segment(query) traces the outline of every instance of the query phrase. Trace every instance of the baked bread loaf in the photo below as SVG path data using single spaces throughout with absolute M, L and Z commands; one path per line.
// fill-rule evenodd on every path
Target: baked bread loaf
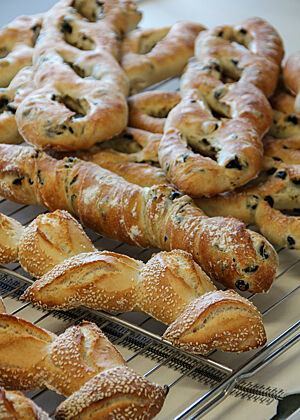
M 42 329 L 23 319 L 14 317 L 13 315 L 1 314 L 0 319 L 1 330 L 0 335 L 0 370 L 1 374 L 0 379 L 1 385 L 8 389 L 17 389 L 27 391 L 34 390 L 46 387 L 66 396 L 71 394 L 99 372 L 118 366 L 126 365 L 123 358 L 95 324 L 84 322 L 80 325 L 71 327 L 59 336 Z
M 198 352 L 205 353 L 217 348 L 218 350 L 237 352 L 250 350 L 260 345 L 265 344 L 266 339 L 261 316 L 253 304 L 232 290 L 223 291 L 222 290 L 207 293 L 190 304 L 186 309 L 169 328 L 165 332 L 163 336 L 175 346 L 190 352 L 196 353 Z M 200 334 L 201 340 L 198 341 Z
M 179 92 L 173 92 L 156 90 L 139 93 L 128 98 L 129 112 L 129 126 L 156 133 L 163 133 L 166 120 L 166 118 L 171 110 L 180 102 L 181 98 Z
M 7 87 L 18 72 L 25 66 L 30 66 L 32 62 L 33 50 L 35 43 L 40 31 L 42 22 L 42 15 L 38 15 L 34 16 L 22 16 L 15 19 L 9 24 L 7 26 L 0 30 L 0 87 L 3 88 Z
M 265 138 L 265 143 L 264 169 L 258 178 L 245 186 L 232 192 L 209 198 L 200 198 L 195 201 L 209 216 L 232 216 L 241 220 L 245 223 L 253 224 L 257 225 L 262 234 L 273 243 L 279 246 L 300 249 L 300 217 L 283 213 L 282 211 L 293 211 L 300 208 L 300 194 L 299 190 L 300 176 L 300 138 L 295 137 L 284 139 Z
M 143 311 L 161 322 L 170 325 L 166 338 L 176 345 L 185 346 L 194 353 L 204 353 L 215 348 L 227 351 L 246 351 L 264 344 L 266 338 L 261 316 L 256 308 L 246 300 L 232 291 L 228 292 L 218 291 L 189 254 L 182 251 L 161 252 L 152 257 L 146 264 L 121 255 L 106 251 L 75 256 L 59 265 L 28 288 L 22 298 L 45 309 L 68 309 L 83 305 L 93 309 L 122 312 L 129 311 Z M 182 332 L 184 320 L 193 333 L 190 343 Z
M 50 420 L 50 417 L 39 407 L 31 400 L 23 395 L 21 392 L 15 391 L 8 391 L 3 388 L 0 388 L 0 419 L 3 420 Z
M 17 261 L 18 257 L 18 253 L 19 243 L 20 238 L 23 233 L 24 229 L 22 225 L 19 222 L 12 218 L 0 213 L 0 264 L 4 264 L 11 263 Z
M 57 210 L 52 213 L 41 214 L 28 225 L 20 238 L 18 258 L 22 267 L 34 277 L 40 277 L 49 271 L 56 265 L 68 258 L 74 255 L 86 252 L 96 251 L 96 249 L 84 231 L 82 227 L 68 212 L 61 210 Z
M 127 182 L 122 178 L 92 163 L 72 158 L 57 161 L 44 153 L 36 151 L 31 148 L 12 145 L 0 145 L 0 194 L 14 201 L 29 204 L 41 204 L 50 210 L 65 209 L 77 216 L 84 225 L 101 234 L 142 247 L 154 247 L 167 250 L 180 249 L 190 252 L 208 275 L 229 287 L 236 287 L 255 292 L 267 291 L 274 279 L 278 262 L 276 253 L 267 240 L 257 233 L 247 230 L 244 224 L 233 218 L 208 218 L 192 201 L 189 197 L 181 194 L 169 186 L 154 186 L 150 188 L 143 188 Z
M 138 23 L 140 16 L 136 9 L 136 4 L 130 0 L 106 0 L 102 2 L 95 0 L 61 0 L 44 15 L 42 30 L 35 48 L 33 63 L 36 89 L 27 96 L 18 107 L 16 117 L 19 130 L 27 142 L 42 148 L 65 150 L 87 149 L 97 142 L 105 140 L 119 134 L 127 125 L 127 108 L 126 97 L 128 93 L 128 81 L 117 60 L 119 53 L 119 38 Z
M 172 323 L 184 310 L 189 303 L 205 293 L 216 289 L 209 278 L 193 260 L 190 254 L 179 250 L 157 253 L 145 264 L 141 261 L 114 252 L 102 251 L 77 255 L 63 262 L 41 278 L 25 291 L 22 298 L 46 309 L 61 309 L 66 310 L 82 305 L 92 308 L 118 312 L 137 311 L 143 311 L 162 322 L 168 324 Z
M 121 176 L 128 182 L 139 185 L 143 187 L 149 187 L 153 185 L 169 183 L 163 170 L 159 167 L 158 158 L 158 151 L 159 143 L 161 139 L 161 135 L 142 130 L 127 127 L 119 136 L 101 143 L 88 151 L 74 152 L 68 156 L 75 156 L 86 161 L 92 162 Z M 53 156 L 61 158 L 67 154 L 56 154 Z
M 24 141 L 18 130 L 15 118 L 15 114 L 18 106 L 22 101 L 35 87 L 33 79 L 33 75 L 32 66 L 22 68 L 13 79 L 7 88 L 0 89 L 0 133 L 1 143 L 16 144 Z
M 64 420 L 79 419 L 83 420 L 94 419 L 122 418 L 122 420 L 141 419 L 149 420 L 155 417 L 161 409 L 168 391 L 168 387 L 162 387 L 149 381 L 132 370 L 126 367 L 119 367 L 109 370 L 97 375 L 84 385 L 67 399 L 60 404 L 55 413 L 55 419 L 60 420 Z
M 121 62 L 122 66 L 125 71 L 130 83 L 130 94 L 136 93 L 145 88 L 167 78 L 180 75 L 189 59 L 194 55 L 194 42 L 199 32 L 205 29 L 203 26 L 195 23 L 182 21 L 176 23 L 172 26 L 154 29 L 137 29 L 129 33 L 125 38 L 122 44 L 122 57 Z
M 197 61 L 189 63 L 181 81 L 181 101 L 168 115 L 159 149 L 159 161 L 169 180 L 181 191 L 193 197 L 210 196 L 234 189 L 244 184 L 256 176 L 261 168 L 263 151 L 261 139 L 270 127 L 272 119 L 272 111 L 265 95 L 270 95 L 276 86 L 283 52 L 281 40 L 275 29 L 261 19 L 253 18 L 234 26 L 223 26 L 198 34 L 195 50 Z M 246 48 L 237 47 L 233 42 L 241 44 Z
M 34 390 L 46 387 L 64 395 L 69 396 L 79 389 L 87 382 L 99 373 L 104 375 L 98 375 L 96 381 L 99 393 L 97 397 L 99 402 L 107 397 L 110 389 L 114 387 L 114 392 L 110 392 L 110 400 L 105 402 L 107 409 L 106 414 L 114 413 L 117 409 L 121 415 L 125 415 L 127 406 L 121 394 L 127 395 L 127 405 L 141 409 L 145 419 L 153 413 L 157 413 L 162 407 L 166 394 L 166 388 L 152 384 L 127 368 L 124 360 L 120 354 L 95 324 L 84 322 L 77 326 L 70 327 L 59 336 L 48 332 L 22 319 L 9 315 L 0 314 L 0 384 L 10 389 Z M 139 386 L 143 391 L 143 401 L 141 398 Z M 128 380 L 131 385 L 128 393 Z M 19 351 L 22 345 L 22 352 Z
M 251 17 L 235 25 L 221 25 L 200 34 L 195 43 L 195 54 L 199 62 L 214 67 L 215 74 L 229 82 L 234 82 L 238 80 L 243 84 L 251 84 L 257 87 L 268 97 L 272 94 L 276 87 L 280 70 L 281 63 L 284 53 L 283 43 L 281 38 L 276 29 L 263 19 L 256 17 Z

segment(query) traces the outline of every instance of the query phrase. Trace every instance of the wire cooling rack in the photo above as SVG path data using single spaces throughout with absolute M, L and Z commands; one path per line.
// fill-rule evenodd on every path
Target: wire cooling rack
M 44 311 L 35 308 L 29 303 L 22 303 L 17 299 L 33 280 L 22 269 L 19 264 L 11 264 L 5 267 L 0 267 L 0 293 L 10 313 L 29 320 L 56 333 L 83 319 L 96 322 L 108 337 L 121 351 L 130 366 L 159 383 L 165 384 L 165 369 L 174 373 L 168 383 L 170 394 L 185 377 L 199 385 L 199 397 L 177 413 L 176 419 L 200 418 L 223 400 L 230 394 L 234 396 L 268 404 L 275 400 L 280 400 L 284 395 L 284 390 L 251 382 L 251 377 L 295 344 L 300 339 L 297 305 L 292 305 L 293 299 L 299 299 L 300 286 L 297 280 L 299 269 L 299 252 L 280 248 L 276 250 L 279 255 L 280 267 L 274 284 L 269 293 L 263 295 L 243 293 L 256 304 L 262 313 L 269 338 L 267 345 L 262 349 L 239 355 L 232 355 L 214 351 L 206 356 L 192 355 L 174 347 L 167 341 L 160 337 L 166 327 L 145 314 L 136 313 L 124 314 L 111 314 L 106 312 L 90 310 L 83 307 L 65 312 L 53 311 Z M 105 238 L 88 230 L 86 231 L 97 248 L 120 252 L 146 262 L 155 250 L 137 248 Z M 26 226 L 39 214 L 45 210 L 40 207 L 20 205 L 4 199 L 0 201 L 0 212 L 15 218 Z M 47 408 L 53 411 L 62 398 L 47 389 L 30 395 L 41 406 L 47 401 Z M 281 314 L 286 303 L 296 312 L 288 311 L 284 328 L 273 327 L 272 316 L 279 310 Z M 160 419 L 168 418 L 163 410 Z

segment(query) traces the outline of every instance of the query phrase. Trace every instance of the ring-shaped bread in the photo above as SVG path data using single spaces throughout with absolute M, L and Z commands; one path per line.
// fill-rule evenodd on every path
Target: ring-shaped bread
M 122 58 L 121 62 L 130 83 L 130 93 L 133 94 L 142 90 L 149 86 L 168 78 L 180 75 L 189 59 L 194 55 L 194 42 L 199 32 L 205 29 L 202 25 L 191 22 L 181 21 L 171 26 L 153 29 L 137 29 L 131 32 L 126 36 L 122 45 Z
M 7 26 L 0 30 L 0 87 L 7 87 L 15 76 L 23 67 L 31 65 L 32 61 L 33 49 L 41 28 L 42 20 L 42 15 L 37 15 L 33 16 L 22 16 L 15 19 L 9 24 Z
M 233 216 L 244 222 L 257 225 L 262 234 L 273 243 L 279 246 L 300 249 L 300 217 L 292 214 L 286 214 L 286 210 L 293 213 L 297 209 L 299 215 L 300 203 L 300 137 L 287 139 L 275 139 L 270 137 L 265 139 L 264 144 L 265 149 L 263 171 L 258 178 L 245 186 L 232 192 L 209 198 L 200 198 L 195 201 L 209 216 Z
M 105 140 L 119 134 L 127 125 L 127 108 L 126 97 L 128 93 L 128 81 L 117 60 L 119 52 L 119 40 L 125 32 L 135 26 L 140 18 L 134 2 L 129 0 L 107 0 L 100 2 L 93 0 L 62 0 L 44 15 L 43 27 L 37 42 L 33 61 L 35 73 L 34 78 L 36 90 L 29 94 L 19 106 L 16 115 L 19 130 L 27 142 L 33 144 L 37 147 L 62 150 L 75 150 L 88 148 L 97 142 Z
M 168 115 L 163 136 L 159 148 L 159 161 L 168 178 L 180 190 L 194 197 L 198 197 L 204 195 L 209 196 L 226 191 L 232 190 L 239 186 L 244 184 L 257 175 L 261 167 L 263 152 L 262 137 L 269 128 L 272 120 L 272 110 L 264 94 L 252 84 L 240 83 L 225 84 L 215 76 L 215 68 L 203 66 L 198 62 L 190 63 L 181 81 L 181 95 L 183 99 Z
M 251 18 L 235 26 L 224 26 L 200 33 L 196 41 L 196 51 L 197 61 L 189 63 L 186 71 L 181 80 L 181 101 L 168 115 L 159 149 L 159 161 L 171 182 L 180 190 L 194 197 L 209 196 L 234 189 L 244 184 L 257 175 L 261 168 L 263 152 L 261 139 L 271 125 L 272 111 L 265 95 L 270 95 L 276 85 L 283 51 L 281 40 L 275 29 L 261 19 Z M 267 68 L 270 74 L 263 76 Z M 236 43 L 241 44 L 240 48 Z
M 170 111 L 180 102 L 181 98 L 179 92 L 173 91 L 152 90 L 152 91 L 141 92 L 128 98 L 129 112 L 129 126 L 155 133 L 163 133 L 166 119 Z
M 245 20 L 235 25 L 228 25 L 218 26 L 199 35 L 196 41 L 195 48 L 195 55 L 200 63 L 210 65 L 214 63 L 222 74 L 224 81 L 240 81 L 253 84 L 257 87 L 268 97 L 271 95 L 276 87 L 282 59 L 284 53 L 282 41 L 277 31 L 267 22 L 260 18 L 254 17 Z

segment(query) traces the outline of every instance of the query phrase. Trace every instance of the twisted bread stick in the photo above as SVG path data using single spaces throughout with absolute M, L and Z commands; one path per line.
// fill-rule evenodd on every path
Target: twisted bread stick
M 59 150 L 70 150 L 87 149 L 97 142 L 102 141 L 120 133 L 127 125 L 127 110 L 126 97 L 128 93 L 128 83 L 125 74 L 118 63 L 119 43 L 118 39 L 129 29 L 136 25 L 140 18 L 135 3 L 129 0 L 107 0 L 100 2 L 93 0 L 61 0 L 44 15 L 43 26 L 37 43 L 33 62 L 35 74 L 34 78 L 36 89 L 27 96 L 19 106 L 16 113 L 16 118 L 19 130 L 26 141 L 41 148 L 55 148 Z
M 35 390 L 45 386 L 68 397 L 95 376 L 93 382 L 98 391 L 97 400 L 105 405 L 107 414 L 113 413 L 117 408 L 122 414 L 126 420 L 126 407 L 141 409 L 144 416 L 150 419 L 161 409 L 166 395 L 166 389 L 147 380 L 126 367 L 125 361 L 117 350 L 94 323 L 83 322 L 78 326 L 69 327 L 60 337 L 48 332 L 22 319 L 9 315 L 1 314 L 0 319 L 0 384 L 10 389 Z M 124 404 L 123 395 L 128 393 L 127 381 L 131 376 L 130 389 L 126 404 Z M 140 399 L 140 386 L 144 391 L 143 400 Z M 115 387 L 114 392 L 109 392 L 111 387 Z
M 92 163 L 72 158 L 58 161 L 41 152 L 26 147 L 7 145 L 0 145 L 0 194 L 14 201 L 29 204 L 40 204 L 51 210 L 59 208 L 67 210 L 78 216 L 83 224 L 104 235 L 143 247 L 154 247 L 168 250 L 177 248 L 189 251 L 209 276 L 230 287 L 236 287 L 253 291 L 266 291 L 271 286 L 277 267 L 277 256 L 271 245 L 259 234 L 246 230 L 245 225 L 232 218 L 207 218 L 200 209 L 195 206 L 190 198 L 181 194 L 169 186 L 154 186 L 150 188 L 143 188 L 127 182 L 122 178 Z
M 154 256 L 145 264 L 124 256 L 105 251 L 78 255 L 57 266 L 26 290 L 22 298 L 46 309 L 67 309 L 76 307 L 82 304 L 91 308 L 112 311 L 143 311 L 160 321 L 170 326 L 165 335 L 172 343 L 196 353 L 205 353 L 215 348 L 227 351 L 245 351 L 263 344 L 265 340 L 265 333 L 260 314 L 251 303 L 234 292 L 217 291 L 209 279 L 192 259 L 190 255 L 182 251 L 162 252 Z M 190 339 L 184 338 L 188 332 Z M 230 334 L 231 340 L 226 340 Z M 222 321 L 226 317 L 226 324 Z
M 39 407 L 31 400 L 25 397 L 21 392 L 15 391 L 7 391 L 3 388 L 0 388 L 0 419 L 9 420 L 50 420 L 50 417 Z

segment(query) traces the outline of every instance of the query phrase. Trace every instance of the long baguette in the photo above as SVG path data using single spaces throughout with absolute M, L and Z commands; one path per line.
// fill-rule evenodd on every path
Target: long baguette
M 189 251 L 210 277 L 229 287 L 256 292 L 267 291 L 273 282 L 278 262 L 277 254 L 267 240 L 257 233 L 247 230 L 244 224 L 233 218 L 225 218 L 219 217 L 209 218 L 193 203 L 192 199 L 168 186 L 156 186 L 144 188 L 129 183 L 122 178 L 92 163 L 72 158 L 57 161 L 46 154 L 28 147 L 11 145 L 0 145 L 0 195 L 19 203 L 44 205 L 49 210 L 62 209 L 67 210 L 78 217 L 84 225 L 106 236 L 142 247 L 157 247 L 165 250 L 180 249 Z
M 90 308 L 121 312 L 130 311 L 142 311 L 170 326 L 164 336 L 175 345 L 195 353 L 206 353 L 211 350 L 216 349 L 233 352 L 247 351 L 264 344 L 266 337 L 261 315 L 253 304 L 233 291 L 218 291 L 188 253 L 180 250 L 155 254 L 146 264 L 123 255 L 105 251 L 77 255 L 58 265 L 27 289 L 23 297 L 36 305 L 48 309 L 68 309 L 83 305 Z
M 72 326 L 59 336 L 48 332 L 25 320 L 12 315 L 0 314 L 0 385 L 10 389 L 34 390 L 46 387 L 64 395 L 69 396 L 86 384 L 94 384 L 94 389 L 97 388 L 97 396 L 93 395 L 94 402 L 98 401 L 98 418 L 108 418 L 100 414 L 112 415 L 117 411 L 122 415 L 122 419 L 136 418 L 128 415 L 136 410 L 147 419 L 153 418 L 161 409 L 167 393 L 167 388 L 160 386 L 149 381 L 127 367 L 123 357 L 95 324 L 84 322 L 77 326 Z

